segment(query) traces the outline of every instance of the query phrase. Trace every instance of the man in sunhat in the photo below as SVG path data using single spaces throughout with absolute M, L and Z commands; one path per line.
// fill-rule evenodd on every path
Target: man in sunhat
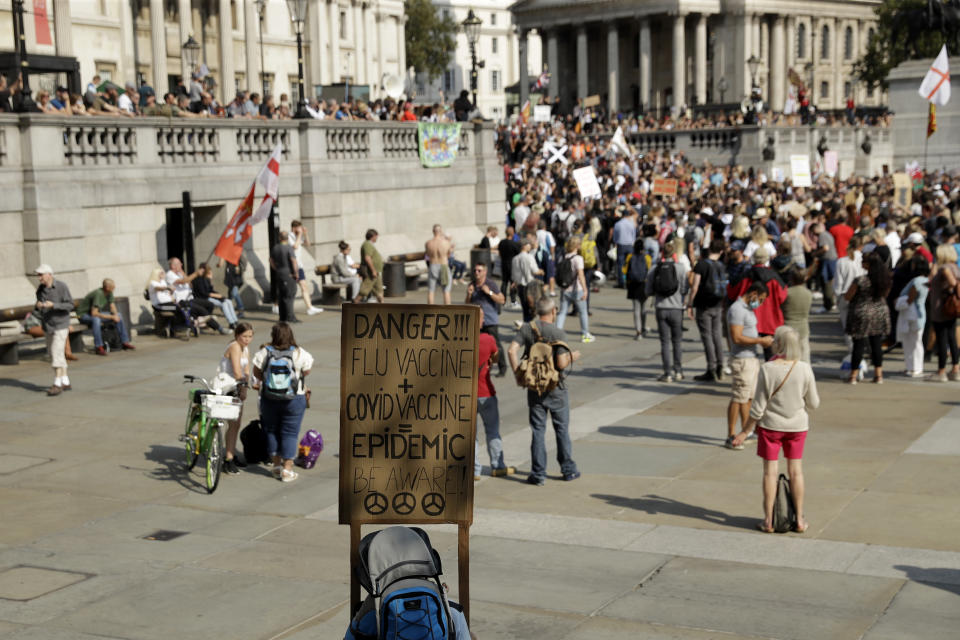
M 40 313 L 46 341 L 46 346 L 55 374 L 54 384 L 46 391 L 49 396 L 55 396 L 71 388 L 67 372 L 67 364 L 64 353 L 66 342 L 69 336 L 70 315 L 74 307 L 72 296 L 66 284 L 54 279 L 53 269 L 47 264 L 42 264 L 34 270 L 40 281 L 36 294 L 36 308 Z

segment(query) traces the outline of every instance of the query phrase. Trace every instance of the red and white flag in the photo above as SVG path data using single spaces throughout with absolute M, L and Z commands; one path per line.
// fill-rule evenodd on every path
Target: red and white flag
M 249 192 L 236 211 L 214 250 L 214 254 L 232 264 L 237 265 L 242 254 L 244 244 L 252 234 L 252 220 L 255 183 L 250 186 Z
M 272 207 L 278 196 L 279 184 L 279 164 L 282 154 L 282 143 L 278 142 L 266 164 L 261 170 L 258 175 L 256 181 L 264 187 L 266 193 L 261 203 L 253 215 L 251 224 L 255 224 L 265 219 L 269 216 Z
M 945 44 L 924 78 L 918 93 L 926 100 L 934 104 L 942 106 L 946 105 L 950 98 L 951 92 L 947 49 Z

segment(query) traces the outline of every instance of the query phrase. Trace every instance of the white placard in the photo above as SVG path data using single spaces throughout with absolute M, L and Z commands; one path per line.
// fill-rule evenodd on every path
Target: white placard
M 792 182 L 793 186 L 802 187 L 812 187 L 812 183 L 809 156 L 805 155 L 791 155 L 790 158 Z
M 837 152 L 832 150 L 826 150 L 823 156 L 824 164 L 824 170 L 829 177 L 833 177 L 837 174 L 839 165 Z
M 550 122 L 551 118 L 551 112 L 552 108 L 551 105 L 535 105 L 533 117 L 534 122 Z
M 573 175 L 579 190 L 583 199 L 595 198 L 599 198 L 602 192 L 592 166 L 586 166 L 573 171 Z

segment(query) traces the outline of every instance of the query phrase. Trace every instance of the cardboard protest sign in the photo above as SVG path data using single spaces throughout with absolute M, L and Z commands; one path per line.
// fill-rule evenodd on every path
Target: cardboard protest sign
M 792 184 L 799 187 L 812 187 L 812 180 L 811 176 L 809 156 L 805 155 L 791 155 L 790 157 Z
M 893 174 L 894 188 L 894 201 L 896 206 L 908 208 L 912 205 L 912 191 L 913 181 L 909 174 L 902 172 L 898 172 Z
M 590 95 L 583 99 L 583 107 L 591 107 L 600 106 L 601 102 L 600 96 L 595 94 L 596 95 Z
M 659 177 L 655 177 L 652 188 L 652 196 L 665 196 L 674 197 L 677 195 L 678 183 L 677 179 Z
M 573 171 L 573 176 L 583 199 L 596 198 L 600 197 L 602 193 L 592 166 L 586 166 Z
M 342 313 L 339 520 L 341 524 L 375 523 L 380 524 L 472 523 L 474 446 L 477 398 L 479 309 L 474 306 L 344 304 Z
M 533 118 L 534 122 L 550 122 L 551 118 L 551 112 L 552 108 L 551 105 L 535 105 L 534 108 Z

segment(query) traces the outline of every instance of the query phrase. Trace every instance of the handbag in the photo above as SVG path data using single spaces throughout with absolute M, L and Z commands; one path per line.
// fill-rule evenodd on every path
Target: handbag
M 951 290 L 946 293 L 946 297 L 943 304 L 943 310 L 945 315 L 951 318 L 960 318 L 960 284 L 956 284 Z

